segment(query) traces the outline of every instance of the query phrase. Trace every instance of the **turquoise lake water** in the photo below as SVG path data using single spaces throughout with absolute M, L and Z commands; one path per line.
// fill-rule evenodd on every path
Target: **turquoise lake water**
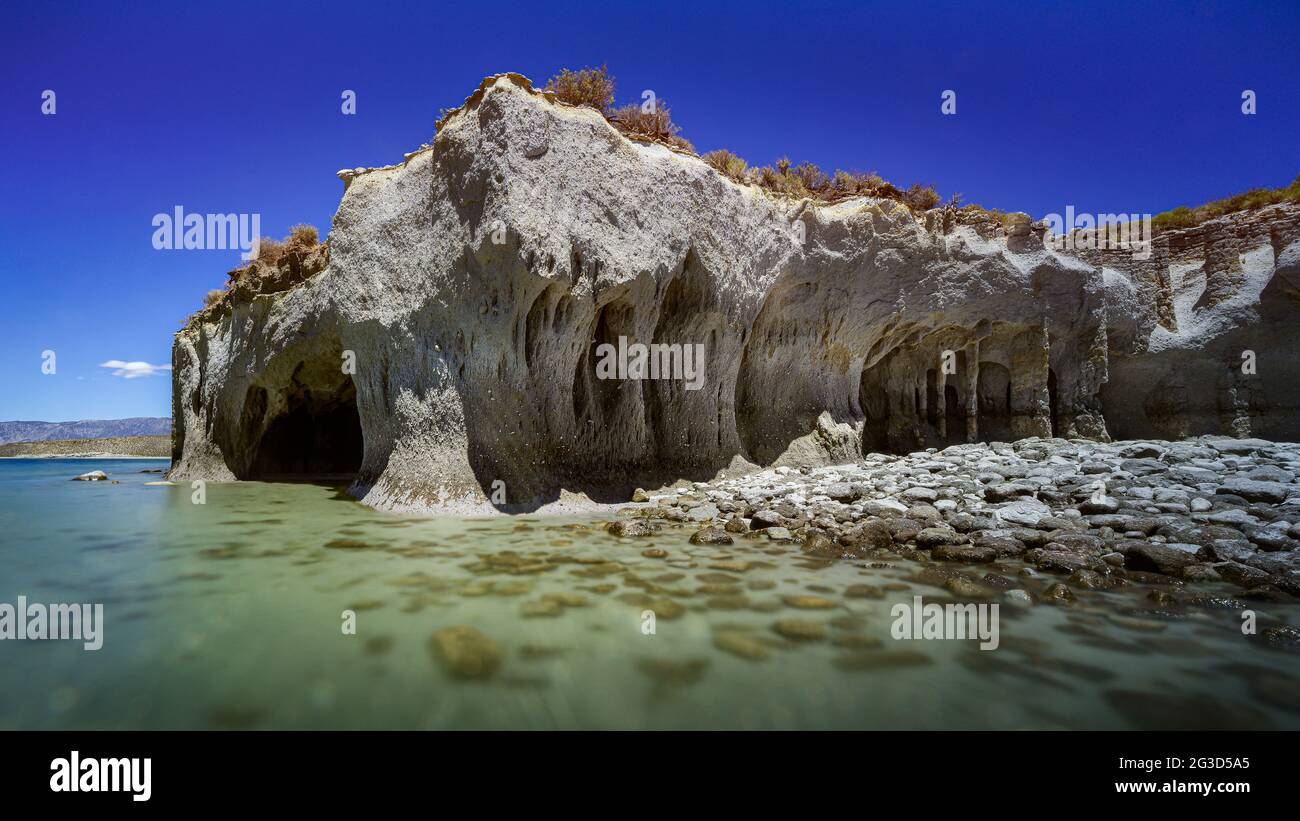
M 88 652 L 76 641 L 0 641 L 0 728 L 977 728 L 1300 727 L 1297 656 L 1243 636 L 1236 610 L 1200 608 L 1153 616 L 1146 585 L 1105 592 L 1080 590 L 1074 606 L 1039 605 L 1024 613 L 1001 607 L 999 649 L 982 652 L 973 641 L 909 641 L 892 639 L 890 607 L 918 595 L 943 604 L 947 591 L 915 581 L 916 562 L 822 562 L 756 536 L 725 546 L 693 546 L 685 528 L 634 540 L 609 536 L 599 518 L 414 519 L 376 513 L 334 488 L 308 484 L 208 484 L 205 504 L 193 504 L 190 486 L 148 486 L 166 460 L 0 459 L 0 602 L 103 603 L 103 648 Z M 1300 607 L 1253 601 L 1262 624 L 1300 624 Z M 475 641 L 453 659 L 434 637 L 452 628 L 472 628 Z M 72 475 L 102 469 L 119 484 L 70 482 Z M 356 635 L 344 635 L 342 613 L 355 612 Z M 992 570 L 1014 577 L 1020 565 L 1004 562 Z M 656 612 L 653 635 L 644 631 L 646 609 Z M 1203 589 L 1235 595 L 1227 585 Z

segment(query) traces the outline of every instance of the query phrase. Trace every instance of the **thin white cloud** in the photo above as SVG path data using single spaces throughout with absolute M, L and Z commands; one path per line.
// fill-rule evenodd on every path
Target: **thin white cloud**
M 128 379 L 158 375 L 163 372 L 172 370 L 171 365 L 156 365 L 141 361 L 126 362 L 119 360 L 110 360 L 101 364 L 100 367 L 114 369 L 111 375 Z

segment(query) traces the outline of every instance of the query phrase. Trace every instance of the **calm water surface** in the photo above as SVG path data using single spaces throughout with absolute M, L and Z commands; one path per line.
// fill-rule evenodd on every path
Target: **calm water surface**
M 1001 649 L 982 652 L 970 641 L 894 641 L 889 608 L 918 594 L 942 604 L 946 591 L 911 581 L 920 565 L 900 559 L 889 566 L 807 560 L 796 547 L 754 538 L 719 547 L 689 545 L 685 529 L 634 540 L 609 536 L 596 518 L 411 519 L 373 512 L 333 488 L 306 484 L 208 484 L 206 505 L 192 504 L 190 486 L 147 486 L 165 460 L 0 460 L 0 601 L 101 602 L 105 607 L 104 647 L 91 653 L 74 641 L 0 641 L 0 728 L 1118 728 L 1183 726 L 1300 728 L 1297 656 L 1242 637 L 1237 610 L 1205 608 L 1153 616 L 1145 585 L 1110 593 L 1082 591 L 1073 607 L 1040 605 L 1025 613 L 1001 608 Z M 464 625 L 478 630 L 488 641 L 477 657 L 497 660 L 487 679 L 459 679 L 432 642 L 437 630 Z M 1263 623 L 1300 625 L 1296 606 L 1254 602 Z M 101 468 L 120 484 L 71 482 L 70 476 Z M 356 612 L 357 635 L 341 632 L 343 610 Z M 658 612 L 653 636 L 642 632 L 645 609 Z M 646 548 L 661 548 L 668 558 L 643 557 Z M 992 568 L 1014 578 L 1019 564 Z

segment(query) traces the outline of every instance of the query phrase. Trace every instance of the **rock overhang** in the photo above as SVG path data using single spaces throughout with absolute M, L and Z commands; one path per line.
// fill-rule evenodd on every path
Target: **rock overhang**
M 385 168 L 341 172 L 346 189 L 331 231 L 329 265 L 302 287 L 239 307 L 228 317 L 178 335 L 174 356 L 177 477 L 243 478 L 275 419 L 249 417 L 274 413 L 322 361 L 352 351 L 357 371 L 350 375 L 365 444 L 354 492 L 378 507 L 413 510 L 490 509 L 497 485 L 510 503 L 530 505 L 572 489 L 615 495 L 631 481 L 703 476 L 757 464 L 812 464 L 849 459 L 869 448 L 913 449 L 980 435 L 980 413 L 1012 435 L 1107 436 L 1109 416 L 1101 395 L 1118 352 L 1138 388 L 1164 329 L 1147 303 L 1172 300 L 1166 251 L 1150 263 L 1118 263 L 1044 248 L 1041 224 L 1014 223 L 1010 232 L 954 223 L 939 208 L 917 214 L 895 202 L 863 198 L 828 204 L 783 198 L 724 177 L 696 157 L 627 139 L 594 111 L 560 104 L 519 75 L 496 75 L 442 121 L 434 143 Z M 706 346 L 706 389 L 687 392 L 670 380 L 609 383 L 595 374 L 597 348 L 620 339 Z M 1201 313 L 1201 325 L 1244 327 L 1230 299 Z M 1267 276 L 1265 254 L 1260 253 L 1247 284 Z M 1194 243 L 1176 238 L 1179 259 L 1195 259 Z M 1116 328 L 1122 328 L 1123 351 L 1110 350 Z M 1295 212 L 1283 210 L 1277 220 L 1295 226 Z M 249 399 L 266 390 L 266 407 Z

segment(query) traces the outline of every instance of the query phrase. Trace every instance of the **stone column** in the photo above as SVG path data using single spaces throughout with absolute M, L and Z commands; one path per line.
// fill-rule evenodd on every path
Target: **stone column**
M 936 375 L 936 414 L 938 435 L 941 441 L 946 441 L 947 433 L 946 406 L 946 379 L 947 375 L 944 369 L 944 361 L 941 353 Z
M 979 342 L 977 340 L 967 344 L 965 349 L 966 369 L 966 438 L 968 442 L 977 442 L 979 438 L 978 421 L 978 385 L 979 363 Z
M 1046 328 L 1041 326 L 1025 330 L 1012 341 L 1010 353 L 1011 405 L 1010 410 L 1010 425 L 1013 438 L 1017 439 L 1036 436 L 1047 437 L 1052 436 L 1049 392 L 1047 387 L 1049 367 L 1049 346 Z

